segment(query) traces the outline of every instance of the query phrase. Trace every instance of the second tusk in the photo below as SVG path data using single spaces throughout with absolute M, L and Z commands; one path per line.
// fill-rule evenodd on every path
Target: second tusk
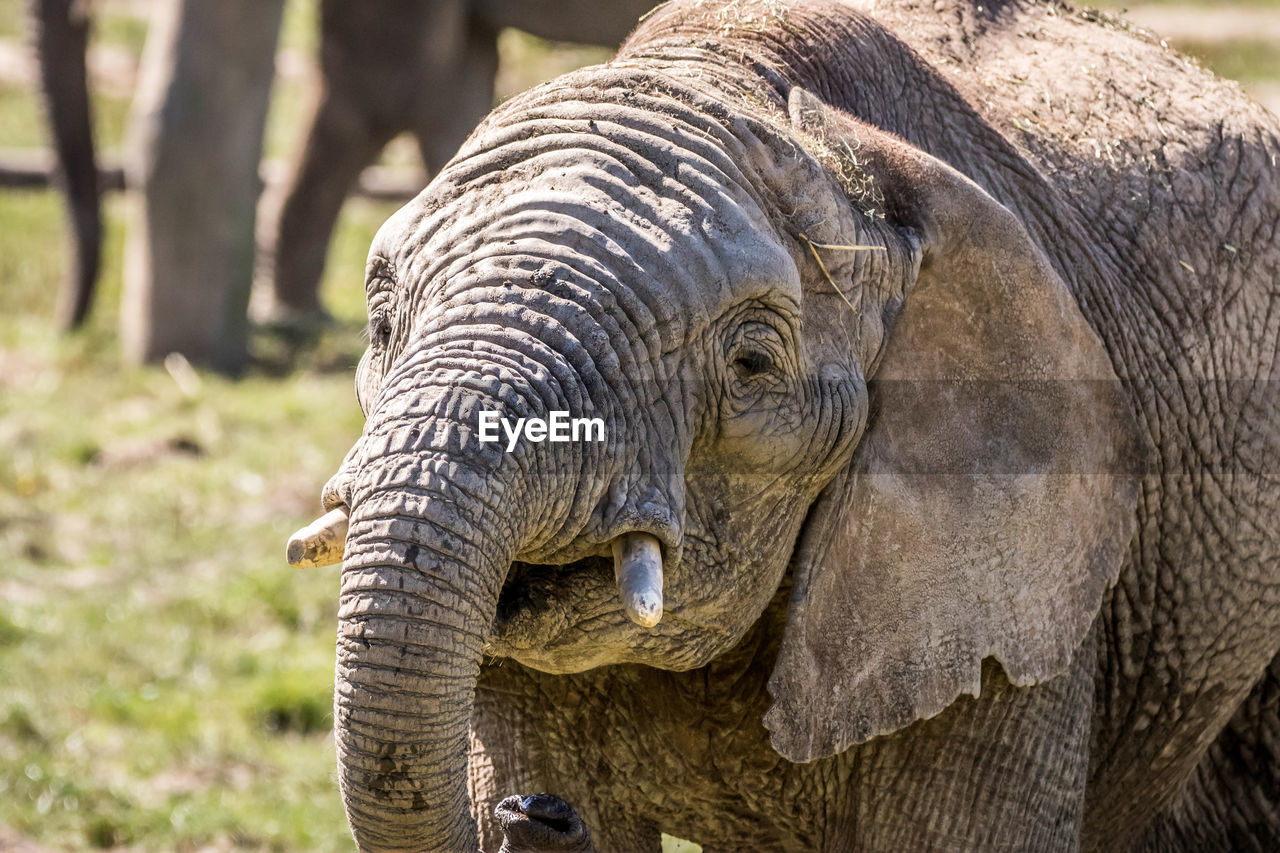
M 631 620 L 642 627 L 653 627 L 659 623 L 663 614 L 663 575 L 661 547 L 657 538 L 649 534 L 636 532 L 624 535 L 613 540 L 612 545 L 617 585 L 624 610 Z
M 288 541 L 286 554 L 289 565 L 299 568 L 326 566 L 343 561 L 349 518 L 347 507 L 339 507 L 329 512 L 310 524 L 294 533 Z

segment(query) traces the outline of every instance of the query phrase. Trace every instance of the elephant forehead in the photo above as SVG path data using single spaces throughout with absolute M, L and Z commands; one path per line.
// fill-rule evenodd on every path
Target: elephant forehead
M 593 133 L 556 132 L 540 150 L 523 150 L 517 162 L 505 161 L 501 171 L 475 176 L 438 206 L 425 199 L 420 216 L 406 215 L 387 231 L 390 238 L 402 241 L 400 267 L 431 287 L 452 290 L 460 280 L 487 281 L 508 271 L 568 268 L 605 286 L 654 291 L 654 303 L 670 306 L 659 322 L 676 323 L 679 317 L 713 316 L 727 304 L 779 290 L 798 301 L 800 280 L 794 264 L 761 206 L 736 175 L 732 177 L 703 155 L 660 140 L 647 147 L 664 152 L 656 158 L 620 144 L 599 121 Z

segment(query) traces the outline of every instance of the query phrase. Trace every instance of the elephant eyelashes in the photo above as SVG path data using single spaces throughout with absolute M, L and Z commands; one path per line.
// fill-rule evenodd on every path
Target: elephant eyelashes
M 380 315 L 372 320 L 370 324 L 370 340 L 374 347 L 380 350 L 385 349 L 389 342 L 393 331 L 390 317 L 385 315 Z

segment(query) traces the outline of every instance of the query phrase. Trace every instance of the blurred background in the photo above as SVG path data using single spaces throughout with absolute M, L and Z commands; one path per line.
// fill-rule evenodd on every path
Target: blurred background
M 248 360 L 233 379 L 174 356 L 144 367 L 123 356 L 119 335 L 127 196 L 115 191 L 104 196 L 105 239 L 98 296 L 85 324 L 72 335 L 59 331 L 57 302 L 70 262 L 65 215 L 56 189 L 0 187 L 0 850 L 352 850 L 335 782 L 331 716 L 336 570 L 291 570 L 283 561 L 284 538 L 318 513 L 320 488 L 359 432 L 362 420 L 352 392 L 353 371 L 363 346 L 365 253 L 376 228 L 397 208 L 396 193 L 423 180 L 417 142 L 400 136 L 385 148 L 363 194 L 347 198 L 331 242 L 319 294 L 329 322 L 263 323 L 248 329 Z M 1274 111 L 1280 111 L 1280 0 L 1235 0 L 1234 4 L 1172 2 L 1130 6 L 1128 16 L 1242 85 Z M 152 5 L 151 0 L 93 0 L 88 62 L 98 156 L 108 169 L 128 159 L 124 142 Z M 300 142 L 317 84 L 318 0 L 286 0 L 264 143 L 268 180 L 283 175 Z M 0 0 L 0 163 L 47 165 L 49 145 L 25 0 Z M 610 49 L 547 42 L 512 29 L 498 34 L 497 100 L 611 53 Z

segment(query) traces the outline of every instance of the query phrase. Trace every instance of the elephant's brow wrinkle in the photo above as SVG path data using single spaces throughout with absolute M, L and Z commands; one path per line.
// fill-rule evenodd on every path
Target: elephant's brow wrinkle
M 648 105 L 625 107 L 625 118 L 596 118 L 597 132 L 569 130 L 551 123 L 533 113 L 516 120 L 511 126 L 514 130 L 506 136 L 494 140 L 489 147 L 470 154 L 461 163 L 468 163 L 470 158 L 509 152 L 512 146 L 562 137 L 579 141 L 584 148 L 611 144 L 616 138 L 632 142 L 649 143 L 643 147 L 662 149 L 652 141 L 677 149 L 696 154 L 713 163 L 726 174 L 736 172 L 735 164 L 724 149 L 732 137 L 719 138 L 688 120 L 696 114 L 692 109 L 687 114 L 672 116 L 655 107 L 666 104 L 649 99 Z M 584 115 L 593 115 L 600 104 L 585 104 Z M 572 110 L 574 105 L 562 102 L 556 106 L 558 110 Z M 623 147 L 632 151 L 639 151 L 634 143 Z M 548 132 L 539 134 L 536 130 L 547 126 Z M 612 133 L 607 136 L 600 129 L 611 129 Z M 680 128 L 687 128 L 693 133 L 682 133 Z

